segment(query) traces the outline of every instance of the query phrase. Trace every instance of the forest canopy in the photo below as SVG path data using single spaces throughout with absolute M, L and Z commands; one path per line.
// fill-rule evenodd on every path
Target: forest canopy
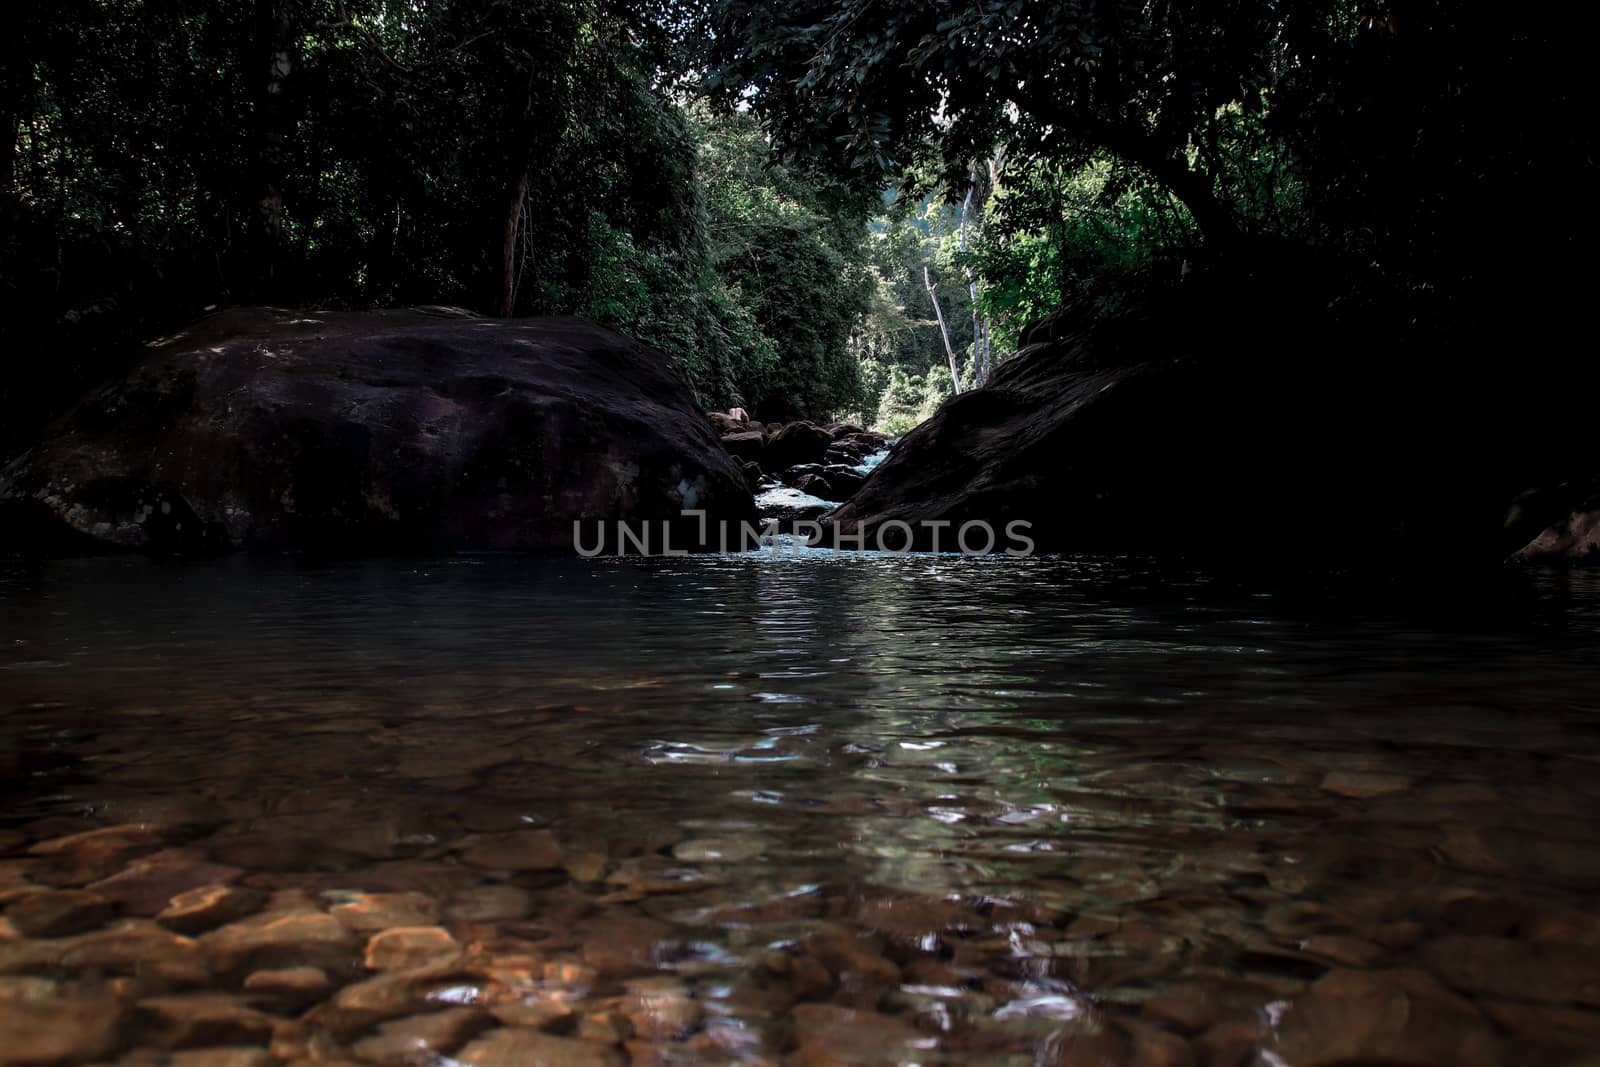
M 220 305 L 255 301 L 332 308 L 444 303 L 495 315 L 578 314 L 632 333 L 668 352 L 709 407 L 740 404 L 768 418 L 855 416 L 900 432 L 954 390 L 982 383 L 1032 320 L 1071 300 L 1103 299 L 1119 278 L 1270 238 L 1346 257 L 1424 323 L 1473 322 L 1486 297 L 1545 305 L 1578 286 L 1563 261 L 1592 253 L 1595 225 L 1585 208 L 1596 170 L 1584 61 L 1593 13 L 1491 17 L 1445 0 L 1070 0 L 1044 5 L 986 0 L 634 3 L 570 0 L 67 0 L 23 5 L 0 46 L 0 91 L 9 132 L 0 170 L 0 337 L 9 362 L 0 389 L 7 452 L 144 340 Z

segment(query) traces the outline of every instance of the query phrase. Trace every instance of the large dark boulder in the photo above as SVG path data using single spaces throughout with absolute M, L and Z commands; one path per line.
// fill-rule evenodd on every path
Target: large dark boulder
M 317 313 L 243 308 L 215 315 L 153 348 L 127 376 L 86 397 L 33 448 L 0 472 L 8 531 L 40 545 L 102 546 L 180 555 L 240 548 L 343 553 L 377 553 L 434 549 L 571 550 L 576 522 L 675 522 L 675 548 L 697 524 L 678 522 L 682 509 L 705 509 L 714 521 L 754 517 L 752 495 L 739 465 L 719 444 L 683 377 L 659 351 L 577 319 L 489 320 L 412 311 Z
M 1582 492 L 1579 503 L 1568 513 L 1560 517 L 1518 552 L 1518 559 L 1545 562 L 1567 562 L 1600 563 L 1600 485 L 1596 485 Z
M 745 431 L 725 435 L 720 438 L 721 445 L 734 457 L 742 462 L 760 463 L 765 451 L 765 435 L 755 431 Z
M 852 498 L 826 517 L 849 534 L 899 520 L 914 526 L 919 546 L 932 543 L 931 522 L 988 522 L 1006 545 L 1005 524 L 1023 519 L 1038 550 L 1288 556 L 1320 562 L 1373 555 L 1481 562 L 1504 560 L 1574 503 L 1542 488 L 1570 481 L 1582 454 L 1584 392 L 1553 367 L 1516 375 L 1513 351 L 1459 330 L 1412 323 L 1414 304 L 1364 287 L 1359 271 L 1305 257 L 1212 263 L 1184 278 L 1178 269 L 1149 278 L 1118 314 L 1080 305 L 1036 324 L 986 387 L 954 397 L 903 439 Z
M 830 488 L 828 499 L 843 501 L 854 495 L 864 483 L 867 476 L 856 470 L 854 466 L 844 465 L 830 465 L 824 468 L 823 474 Z
M 799 421 L 786 424 L 771 432 L 767 437 L 764 451 L 758 461 L 766 472 L 776 474 L 796 465 L 821 463 L 833 439 L 829 431 L 810 422 Z
M 725 436 L 746 431 L 749 425 L 747 418 L 740 418 L 724 412 L 707 412 L 707 418 L 717 436 Z

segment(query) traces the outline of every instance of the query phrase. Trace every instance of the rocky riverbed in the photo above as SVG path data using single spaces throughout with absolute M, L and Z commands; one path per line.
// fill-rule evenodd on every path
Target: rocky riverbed
M 756 496 L 756 510 L 764 525 L 775 522 L 781 531 L 792 532 L 800 525 L 816 522 L 860 490 L 871 473 L 887 458 L 893 442 L 884 434 L 850 423 L 817 424 L 806 421 L 768 425 L 751 419 L 741 408 L 728 412 L 712 412 L 707 416 L 725 449 L 741 463 L 747 482 Z
M 1249 745 L 1223 756 L 1243 773 L 1223 788 L 1235 826 L 1211 831 L 1206 859 L 1134 859 L 1108 847 L 1061 862 L 1049 883 L 1011 894 L 919 894 L 875 885 L 773 884 L 762 894 L 741 876 L 773 846 L 760 834 L 647 833 L 631 839 L 517 828 L 481 813 L 457 839 L 433 840 L 329 813 L 334 797 L 311 794 L 269 816 L 197 834 L 160 821 L 108 825 L 51 837 L 48 822 L 8 833 L 0 874 L 0 1064 L 104 1063 L 222 1067 L 341 1063 L 396 1067 L 449 1060 L 468 1067 L 706 1063 L 885 1064 L 910 1062 L 1183 1065 L 1405 1063 L 1451 1065 L 1590 1064 L 1600 1044 L 1600 919 L 1587 907 L 1503 895 L 1492 882 L 1511 868 L 1535 869 L 1554 885 L 1600 884 L 1600 860 L 1577 843 L 1597 829 L 1589 815 L 1548 813 L 1574 841 L 1567 849 L 1517 835 L 1522 809 L 1566 806 L 1550 787 L 1420 783 L 1378 761 L 1284 760 Z M 1390 892 L 1344 878 L 1342 866 L 1376 858 L 1349 840 L 1358 823 L 1383 833 L 1388 879 L 1410 887 Z M 1283 847 L 1283 824 L 1315 819 L 1341 827 L 1335 848 Z M 318 870 L 309 844 L 367 859 L 362 869 Z M 992 814 L 1019 827 L 1046 813 L 1016 809 Z M 468 773 L 446 754 L 423 774 Z M 1130 775 L 1109 766 L 1096 775 L 1103 788 Z M 1406 845 L 1411 837 L 1439 857 L 1425 862 Z M 1576 786 L 1581 763 L 1559 784 Z
M 1228 591 L 1205 578 L 1066 562 L 754 556 L 734 560 L 449 562 L 305 568 L 241 560 L 172 572 L 137 560 L 84 561 L 11 580 L 4 593 L 6 713 L 0 721 L 0 1065 L 275 1065 L 902 1064 L 1332 1067 L 1354 1063 L 1592 1067 L 1600 1053 L 1599 767 L 1590 643 L 1600 628 L 1599 594 L 1577 572 L 1494 603 L 1414 608 L 1347 599 L 1302 615 L 1293 597 Z M 117 617 L 105 604 L 144 604 L 137 618 Z

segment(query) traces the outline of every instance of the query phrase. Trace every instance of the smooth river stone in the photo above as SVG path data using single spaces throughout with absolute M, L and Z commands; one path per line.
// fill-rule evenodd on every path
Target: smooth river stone
M 1327 974 L 1289 1004 L 1277 1028 L 1276 1053 L 1296 1067 L 1331 1067 L 1353 1063 L 1448 1064 L 1452 1067 L 1500 1067 L 1501 1043 L 1483 1016 L 1469 1002 L 1441 987 L 1431 976 L 1416 970 L 1365 971 L 1339 970 Z
M 1600 1011 L 1492 1000 L 1485 1000 L 1478 1005 L 1492 1020 L 1511 1033 L 1531 1040 L 1550 1041 L 1578 1048 L 1600 1049 Z
M 139 859 L 123 870 L 92 884 L 90 888 L 120 905 L 126 914 L 141 916 L 154 916 L 166 909 L 174 898 L 190 890 L 206 886 L 221 885 L 231 882 L 243 873 L 240 868 L 210 863 L 201 852 L 190 849 L 168 849 Z
M 460 849 L 461 860 L 472 866 L 487 869 L 519 871 L 554 870 L 562 867 L 562 853 L 553 835 L 547 830 L 526 830 L 500 834 L 482 835 Z
M 156 921 L 167 928 L 183 934 L 195 935 L 221 925 L 242 920 L 259 911 L 267 900 L 266 895 L 260 891 L 228 885 L 206 885 L 183 892 L 172 898 L 167 907 L 156 915 Z
M 688 995 L 682 984 L 671 978 L 639 980 L 627 983 L 628 994 L 620 1002 L 620 1012 L 627 1020 L 633 1032 L 643 1039 L 656 1042 L 677 1040 L 693 1029 L 701 1020 L 703 1013 L 702 1006 Z
M 531 995 L 524 999 L 493 1004 L 489 1009 L 495 1019 L 507 1027 L 529 1028 L 548 1031 L 556 1031 L 566 1029 L 574 1015 L 573 1007 L 564 1002 L 547 996 Z
M 507 885 L 485 885 L 466 889 L 455 895 L 445 909 L 445 919 L 459 923 L 489 923 L 515 921 L 528 917 L 535 909 L 535 898 L 532 893 L 519 887 Z
M 438 926 L 420 927 L 396 927 L 379 932 L 368 941 L 363 959 L 368 970 L 382 971 L 412 969 L 441 958 L 452 956 L 460 952 L 461 946 L 447 930 Z
M 806 1067 L 838 1067 L 842 1065 L 890 1065 L 919 1061 L 918 1049 L 926 1047 L 929 1038 L 902 1018 L 830 1004 L 804 1003 L 795 1006 L 791 1014 L 796 1045 L 795 1062 Z
M 165 1061 L 163 1067 L 271 1067 L 276 1062 L 267 1050 L 256 1047 L 218 1047 L 175 1051 Z
M 1526 933 L 1531 940 L 1559 944 L 1584 944 L 1600 950 L 1600 916 L 1592 913 L 1572 910 L 1556 910 L 1537 914 L 1526 923 Z
M 516 753 L 496 748 L 451 748 L 442 750 L 437 747 L 404 749 L 396 758 L 393 773 L 401 777 L 419 780 L 437 780 L 461 776 L 472 777 L 486 770 L 517 759 Z
M 33 972 L 46 969 L 87 970 L 124 975 L 152 975 L 175 983 L 200 984 L 209 980 L 210 971 L 198 944 L 144 919 L 128 919 L 91 932 L 67 938 L 36 941 L 0 941 L 0 974 Z
M 609 858 L 604 851 L 591 850 L 565 856 L 564 865 L 567 874 L 577 883 L 595 883 L 603 880 L 609 865 Z
M 492 1017 L 476 1007 L 462 1007 L 398 1019 L 381 1024 L 373 1035 L 355 1042 L 350 1049 L 360 1059 L 385 1067 L 426 1067 L 439 1062 L 439 1058 L 452 1052 L 485 1028 L 493 1024 Z
M 122 868 L 129 858 L 158 849 L 162 840 L 153 828 L 143 823 L 94 829 L 40 842 L 28 849 L 29 855 L 47 860 L 47 872 L 40 872 L 43 879 L 61 884 L 80 885 L 103 878 Z
M 1448 862 L 1457 867 L 1481 873 L 1495 873 L 1507 871 L 1511 864 L 1503 849 L 1491 841 L 1483 829 L 1474 826 L 1457 824 L 1445 827 L 1445 840 L 1438 845 L 1438 851 Z
M 653 972 L 658 967 L 658 947 L 673 931 L 667 923 L 645 918 L 619 915 L 584 920 L 578 926 L 583 962 L 600 974 L 614 977 Z
M 1528 1001 L 1600 1007 L 1600 956 L 1589 946 L 1528 942 L 1508 938 L 1485 936 L 1446 936 L 1423 945 L 1418 952 L 1423 963 L 1447 985 L 1473 995 L 1485 995 Z
M 1391 793 L 1400 792 L 1410 788 L 1412 783 L 1410 778 L 1402 775 L 1377 772 L 1343 771 L 1328 772 L 1322 780 L 1321 787 L 1323 791 L 1354 799 L 1365 799 Z
M 96 997 L 29 1000 L 22 1004 L 0 996 L 0 1067 L 40 1067 L 61 1063 L 87 1063 L 109 1056 L 117 1047 L 124 1018 L 123 1009 L 115 999 Z
M 1273 989 L 1243 978 L 1224 979 L 1220 978 L 1179 982 L 1157 992 L 1142 1002 L 1141 1011 L 1144 1017 L 1188 1033 L 1196 1033 L 1232 1017 L 1255 1014 L 1262 1005 L 1273 999 Z
M 1040 1067 L 1083 1067 L 1088 1064 L 1097 1067 L 1123 1067 L 1137 1063 L 1142 1067 L 1150 1067 L 1145 1061 L 1135 1061 L 1128 1058 L 1129 1042 L 1125 1036 L 1099 1019 L 1069 1021 L 1053 1031 L 1043 1044 L 1034 1062 Z
M 255 970 L 303 965 L 325 966 L 342 964 L 353 956 L 359 943 L 354 935 L 330 915 L 317 911 L 288 911 L 266 913 L 218 928 L 203 936 L 199 941 L 221 973 L 230 973 L 247 969 Z
M 459 1051 L 452 1059 L 462 1067 L 622 1067 L 625 1059 L 614 1049 L 583 1041 L 549 1035 L 535 1030 L 501 1028 L 475 1040 Z
M 1383 947 L 1361 938 L 1338 935 L 1315 935 L 1300 942 L 1298 947 L 1306 954 L 1344 966 L 1360 968 L 1370 968 L 1381 960 L 1387 953 Z
M 852 984 L 895 986 L 901 982 L 901 972 L 898 966 L 880 954 L 873 942 L 859 938 L 850 929 L 831 927 L 814 933 L 804 940 L 803 946 L 834 975 Z
M 672 855 L 679 860 L 692 863 L 709 862 L 736 863 L 758 858 L 766 849 L 766 839 L 756 836 L 731 836 L 714 838 L 698 838 L 684 841 L 673 847 Z
M 1118 1019 L 1115 1025 L 1129 1037 L 1128 1061 L 1134 1067 L 1196 1067 L 1197 1058 L 1189 1043 L 1178 1035 L 1160 1028 L 1129 1019 Z
M 631 1024 L 619 1012 L 611 1010 L 601 1010 L 587 1013 L 580 1017 L 572 1036 L 582 1041 L 609 1046 L 618 1046 L 632 1036 Z
M 396 927 L 413 927 L 430 926 L 438 922 L 440 908 L 434 898 L 419 892 L 386 893 L 345 892 L 324 894 L 337 902 L 329 911 L 335 918 L 353 931 L 368 933 Z
M 95 893 L 83 890 L 45 890 L 27 894 L 16 899 L 6 908 L 5 915 L 17 932 L 26 937 L 55 938 L 80 933 L 103 925 L 111 920 L 114 910 L 109 901 Z
M 240 1045 L 263 1044 L 270 1038 L 273 1027 L 272 1019 L 249 1005 L 243 998 L 221 993 L 198 993 L 185 995 L 149 998 L 139 1002 L 137 1010 L 143 1041 L 169 1048 L 183 1048 L 207 1045 Z
M 302 966 L 257 971 L 249 975 L 243 982 L 243 987 L 248 993 L 286 998 L 297 1001 L 310 1001 L 322 996 L 332 988 L 332 981 L 324 971 L 316 967 Z
M 444 959 L 411 970 L 383 972 L 372 978 L 343 987 L 327 1002 L 313 1009 L 313 1016 L 324 1025 L 342 1035 L 353 1035 L 377 1023 L 402 1016 L 417 1015 L 447 1007 L 476 1005 L 484 998 L 481 986 L 465 975 L 458 959 Z

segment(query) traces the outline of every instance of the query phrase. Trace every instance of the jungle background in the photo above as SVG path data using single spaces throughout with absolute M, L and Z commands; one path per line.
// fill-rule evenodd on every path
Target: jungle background
M 11 11 L 0 53 L 6 148 L 0 157 L 0 450 L 9 455 L 146 341 L 229 303 L 273 303 L 317 309 L 443 304 L 495 315 L 575 314 L 618 328 L 662 348 L 684 369 L 707 408 L 745 407 L 765 419 L 851 417 L 900 434 L 1015 352 L 1028 322 L 1075 300 L 1115 315 L 1120 293 L 1152 272 L 1179 277 L 1210 254 L 1284 241 L 1340 259 L 1428 342 L 1417 358 L 1448 359 L 1449 341 L 1517 321 L 1541 321 L 1584 300 L 1594 247 L 1594 138 L 1586 64 L 1595 16 L 1582 11 L 1489 13 L 1431 0 L 1314 0 L 977 2 L 598 2 L 590 0 L 29 0 Z M 1238 293 L 1239 330 L 1251 330 L 1250 293 Z

